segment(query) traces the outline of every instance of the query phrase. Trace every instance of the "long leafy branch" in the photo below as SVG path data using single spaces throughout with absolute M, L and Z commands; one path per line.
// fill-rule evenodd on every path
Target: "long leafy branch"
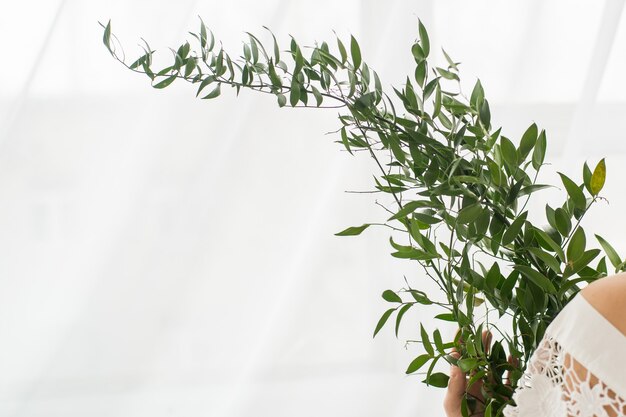
M 504 406 L 511 402 L 511 395 L 528 360 L 552 319 L 579 290 L 578 284 L 607 276 L 606 257 L 602 257 L 595 269 L 588 264 L 600 254 L 600 249 L 586 249 L 586 238 L 580 222 L 599 196 L 607 175 L 603 158 L 592 172 L 585 162 L 582 185 L 559 173 L 567 194 L 562 207 L 553 208 L 546 204 L 547 228 L 533 226 L 525 209 L 532 194 L 552 186 L 536 183 L 545 156 L 547 143 L 545 131 L 532 124 L 522 136 L 517 146 L 491 124 L 491 110 L 480 81 L 476 81 L 469 99 L 462 94 L 458 66 L 444 50 L 447 67 L 431 67 L 428 60 L 431 46 L 424 24 L 418 23 L 419 37 L 410 48 L 416 67 L 401 89 L 393 88 L 393 99 L 384 90 L 379 76 L 362 59 L 360 46 L 353 36 L 347 44 L 337 37 L 333 51 L 326 42 L 305 49 L 292 37 L 288 50 L 281 49 L 273 33 L 268 48 L 250 32 L 239 57 L 232 58 L 201 20 L 199 32 L 191 33 L 195 47 L 187 42 L 172 50 L 173 63 L 159 70 L 153 69 L 154 50 L 144 41 L 142 55 L 129 64 L 109 22 L 104 28 L 103 41 L 112 56 L 130 70 L 146 75 L 155 89 L 163 89 L 180 80 L 197 86 L 196 97 L 213 100 L 222 94 L 222 86 L 274 95 L 279 106 L 342 109 L 338 141 L 351 155 L 365 150 L 375 162 L 380 176 L 374 177 L 376 191 L 391 195 L 395 208 L 383 207 L 392 215 L 385 221 L 346 228 L 338 236 L 358 235 L 371 226 L 382 226 L 405 233 L 408 243 L 403 245 L 390 237 L 394 257 L 417 261 L 446 297 L 444 302 L 410 285 L 398 291 L 386 290 L 381 297 L 394 306 L 385 311 L 374 329 L 374 337 L 396 312 L 395 336 L 406 313 L 417 304 L 430 305 L 442 311 L 435 319 L 458 323 L 460 331 L 453 340 L 444 342 L 438 328 L 431 333 L 420 323 L 420 342 L 425 352 L 410 362 L 406 373 L 414 373 L 429 364 L 424 383 L 445 388 L 448 376 L 434 369 L 441 358 L 472 374 L 469 385 L 482 380 L 483 404 L 468 394 L 463 403 L 464 416 L 481 409 L 487 415 L 500 415 Z M 625 269 L 625 263 L 603 237 L 595 235 L 616 271 Z M 513 328 L 507 333 L 488 321 L 490 311 L 513 317 Z M 485 327 L 498 331 L 502 337 L 488 350 L 481 336 Z M 503 372 L 511 371 L 511 385 L 503 383 Z M 462 353 L 459 359 L 449 355 L 452 346 Z M 489 259 L 488 267 L 476 259 L 477 253 Z M 438 238 L 441 225 L 449 235 L 446 240 Z M 502 260 L 512 268 L 507 274 L 500 270 Z M 474 310 L 484 304 L 486 315 L 478 316 Z M 525 198 L 525 203 L 518 209 L 518 200 Z M 506 349 L 515 361 L 507 361 Z M 389 157 L 390 163 L 383 163 L 383 156 Z M 526 172 L 534 170 L 533 180 Z

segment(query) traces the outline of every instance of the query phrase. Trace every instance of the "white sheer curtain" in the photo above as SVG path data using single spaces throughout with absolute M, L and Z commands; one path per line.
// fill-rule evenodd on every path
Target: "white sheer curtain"
M 273 98 L 225 90 L 223 98 L 210 102 L 195 100 L 193 88 L 180 84 L 163 91 L 151 90 L 147 79 L 123 69 L 112 60 L 101 43 L 102 30 L 96 22 L 111 20 L 130 57 L 140 52 L 136 45 L 141 35 L 165 54 L 197 28 L 199 14 L 229 49 L 237 51 L 245 30 L 261 34 L 266 24 L 286 43 L 290 33 L 304 44 L 353 33 L 361 40 L 364 57 L 389 85 L 400 85 L 412 71 L 411 47 L 419 15 L 430 31 L 434 54 L 441 63 L 440 46 L 461 63 L 463 84 L 469 90 L 479 75 L 492 106 L 492 118 L 515 143 L 533 120 L 548 130 L 548 163 L 540 181 L 558 184 L 557 170 L 581 181 L 582 163 L 607 157 L 608 177 L 604 193 L 611 204 L 596 204 L 582 225 L 608 239 L 622 255 L 626 252 L 623 223 L 626 135 L 621 123 L 626 113 L 626 26 L 622 20 L 624 0 L 554 1 L 332 1 L 302 2 L 234 0 L 229 2 L 145 0 L 96 2 L 72 0 L 3 1 L 0 25 L 0 247 L 0 415 L 13 417 L 56 416 L 199 416 L 224 417 L 263 416 L 441 416 L 442 390 L 425 388 L 418 376 L 404 377 L 404 369 L 420 347 L 403 342 L 418 335 L 412 323 L 432 317 L 432 309 L 408 315 L 398 341 L 389 327 L 372 341 L 373 326 L 386 307 L 379 293 L 404 286 L 403 274 L 416 286 L 431 287 L 417 266 L 389 257 L 388 232 L 374 229 L 357 238 L 339 238 L 332 235 L 345 227 L 386 218 L 372 194 L 346 194 L 344 190 L 370 190 L 375 166 L 365 156 L 352 158 L 326 133 L 337 128 L 336 111 L 278 109 Z M 551 189 L 538 195 L 557 203 L 563 192 Z M 541 221 L 544 201 L 537 197 L 532 209 Z M 454 328 L 443 328 L 452 337 Z

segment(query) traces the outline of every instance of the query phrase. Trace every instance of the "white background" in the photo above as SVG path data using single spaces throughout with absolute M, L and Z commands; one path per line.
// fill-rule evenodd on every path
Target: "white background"
M 142 36 L 165 55 L 198 28 L 198 14 L 236 56 L 245 30 L 264 36 L 263 24 L 272 28 L 286 48 L 290 33 L 307 46 L 318 40 L 333 40 L 333 29 L 347 41 L 352 33 L 360 40 L 365 61 L 378 71 L 386 87 L 401 85 L 414 68 L 409 48 L 417 35 L 417 16 L 428 26 L 435 61 L 443 65 L 441 46 L 461 65 L 463 85 L 468 92 L 479 75 L 492 107 L 492 119 L 515 143 L 533 120 L 548 131 L 547 165 L 539 181 L 559 185 L 558 170 L 581 182 L 583 161 L 592 167 L 605 156 L 609 174 L 603 195 L 610 201 L 596 204 L 583 222 L 590 244 L 597 246 L 592 233 L 602 234 L 623 256 L 626 252 L 624 179 L 626 175 L 626 84 L 623 77 L 626 60 L 626 31 L 622 0 L 424 1 L 213 1 L 119 0 L 109 1 L 1 0 L 0 29 L 0 386 L 0 415 L 10 417 L 61 416 L 199 416 L 222 417 L 343 416 L 376 417 L 441 416 L 442 390 L 425 388 L 418 376 L 404 376 L 405 368 L 420 348 L 404 341 L 418 337 L 415 325 L 421 318 L 430 330 L 439 325 L 448 338 L 455 331 L 429 319 L 440 311 L 427 309 L 408 316 L 397 340 L 390 325 L 372 340 L 373 327 L 386 306 L 379 293 L 404 286 L 403 275 L 416 287 L 431 288 L 418 266 L 389 257 L 388 231 L 372 228 L 356 239 L 332 235 L 346 227 L 387 218 L 375 204 L 376 194 L 348 194 L 345 190 L 371 190 L 375 165 L 364 155 L 350 157 L 337 143 L 335 110 L 279 109 L 272 97 L 226 89 L 217 101 L 196 101 L 192 86 L 175 84 L 165 90 L 152 90 L 146 78 L 123 69 L 104 49 L 99 21 L 111 20 L 131 59 L 139 55 L 138 41 Z M 543 204 L 563 202 L 564 191 L 553 189 L 536 194 L 530 217 L 544 223 Z

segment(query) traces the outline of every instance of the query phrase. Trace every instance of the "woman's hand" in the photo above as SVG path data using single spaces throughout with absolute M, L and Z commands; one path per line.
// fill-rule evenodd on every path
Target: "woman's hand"
M 459 367 L 451 365 L 450 373 L 450 377 L 446 394 L 444 401 L 444 407 L 447 417 L 462 417 L 461 408 L 461 402 L 466 392 L 477 399 L 477 408 L 473 416 L 476 417 L 483 417 L 485 399 L 482 394 L 481 389 L 483 384 L 481 379 L 474 383 L 468 389 L 467 384 L 467 374 L 461 371 Z M 485 352 L 487 355 L 490 349 L 492 336 L 491 332 L 484 330 L 482 334 L 482 339 Z M 460 355 L 454 347 L 450 355 L 458 359 Z M 506 385 L 510 385 L 510 372 L 507 373 Z M 509 355 L 508 362 L 513 364 L 513 359 Z
M 450 368 L 450 379 L 448 382 L 448 390 L 443 401 L 443 407 L 446 413 L 447 417 L 462 417 L 461 410 L 461 403 L 466 392 L 478 400 L 478 408 L 474 416 L 479 417 L 483 417 L 483 405 L 485 401 L 481 392 L 482 381 L 478 381 L 471 386 L 468 391 L 467 384 L 467 374 L 461 371 L 459 367 L 452 365 Z M 483 333 L 483 345 L 487 354 L 491 345 L 491 333 L 485 330 Z M 458 359 L 461 355 L 454 349 L 450 355 Z

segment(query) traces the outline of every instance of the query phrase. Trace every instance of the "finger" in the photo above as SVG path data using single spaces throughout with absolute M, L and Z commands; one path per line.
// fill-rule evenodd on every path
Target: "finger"
M 517 368 L 519 364 L 519 360 L 511 355 L 509 355 L 507 361 L 510 364 L 514 367 Z M 511 375 L 512 371 L 510 370 L 508 371 L 507 372 L 506 381 L 506 385 L 511 385 Z
M 486 355 L 488 355 L 490 351 L 493 336 L 490 330 L 483 330 L 482 335 L 483 348 Z
M 470 386 L 466 387 L 466 391 L 472 396 L 477 399 L 481 401 L 484 401 L 484 397 L 481 390 L 483 384 L 482 380 L 479 379 Z
M 467 380 L 466 379 L 466 374 L 462 372 L 460 368 L 453 364 L 451 364 L 450 373 L 446 395 L 446 404 L 452 409 L 460 409 L 462 399 L 465 393 Z M 456 351 L 453 351 L 449 354 L 456 359 L 460 359 L 460 353 Z

